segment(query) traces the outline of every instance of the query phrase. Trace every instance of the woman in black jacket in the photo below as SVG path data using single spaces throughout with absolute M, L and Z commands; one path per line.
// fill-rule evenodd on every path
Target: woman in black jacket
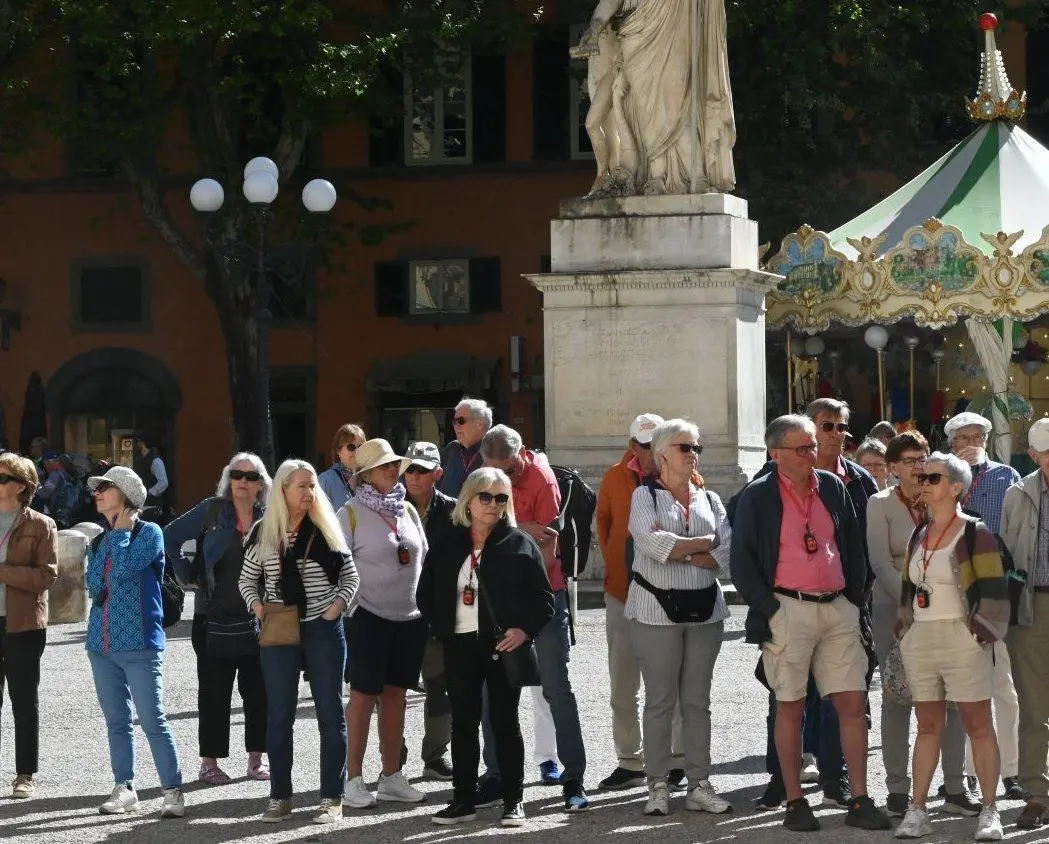
M 466 479 L 452 517 L 454 525 L 426 555 L 416 600 L 434 635 L 444 643 L 446 677 L 452 717 L 453 800 L 432 818 L 435 824 L 450 825 L 476 818 L 474 802 L 480 753 L 478 736 L 482 707 L 482 691 L 487 683 L 490 713 L 504 789 L 503 827 L 524 825 L 523 788 L 524 749 L 518 719 L 520 688 L 509 685 L 503 661 L 496 655 L 513 651 L 528 643 L 554 615 L 553 595 L 541 551 L 530 536 L 516 528 L 509 478 L 500 469 L 480 468 Z

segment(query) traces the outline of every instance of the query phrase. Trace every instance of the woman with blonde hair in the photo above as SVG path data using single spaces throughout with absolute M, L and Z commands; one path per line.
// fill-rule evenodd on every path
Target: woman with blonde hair
M 267 749 L 270 760 L 270 800 L 261 820 L 273 824 L 291 816 L 293 727 L 298 701 L 299 674 L 307 668 L 321 737 L 321 802 L 314 823 L 330 823 L 342 818 L 341 799 L 345 774 L 347 734 L 342 705 L 342 675 L 346 652 L 341 616 L 353 600 L 359 581 L 354 563 L 327 496 L 318 487 L 316 471 L 304 460 L 287 460 L 277 469 L 264 517 L 250 530 L 238 585 L 245 603 L 263 625 L 260 655 L 267 700 Z M 275 620 L 286 617 L 285 607 L 296 607 L 297 622 L 291 634 L 267 645 L 266 615 L 273 611 Z
M 364 430 L 360 425 L 348 423 L 340 426 L 333 437 L 332 448 L 332 466 L 319 475 L 319 485 L 329 499 L 336 512 L 351 498 L 356 494 L 356 484 L 355 473 L 357 469 L 356 451 L 367 439 Z

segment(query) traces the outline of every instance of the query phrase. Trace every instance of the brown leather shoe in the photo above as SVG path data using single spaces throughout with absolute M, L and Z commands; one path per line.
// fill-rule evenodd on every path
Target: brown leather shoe
M 1046 821 L 1047 807 L 1041 803 L 1033 800 L 1028 800 L 1023 810 L 1017 818 L 1016 825 L 1018 829 L 1027 830 L 1032 830 L 1042 827 Z

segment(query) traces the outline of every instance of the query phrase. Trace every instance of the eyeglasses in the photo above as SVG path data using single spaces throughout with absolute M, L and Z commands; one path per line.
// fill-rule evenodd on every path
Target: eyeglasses
M 699 444 L 678 443 L 673 445 L 683 454 L 693 453 L 699 456 L 703 451 L 703 446 Z
M 928 484 L 934 486 L 938 485 L 945 476 L 941 473 L 922 473 L 917 475 L 917 480 L 920 485 Z
M 869 471 L 876 469 L 887 469 L 887 463 L 883 461 L 873 462 L 869 461 L 867 462 L 860 462 L 861 467 Z
M 924 464 L 927 458 L 924 455 L 919 457 L 912 457 L 902 458 L 897 462 L 912 469 L 915 466 Z
M 455 417 L 453 421 L 456 426 L 463 426 L 467 424 L 471 420 L 466 417 L 460 416 Z
M 433 469 L 427 469 L 421 466 L 415 465 L 411 465 L 405 470 L 404 474 L 429 474 L 435 471 L 436 467 Z
M 848 433 L 848 423 L 836 423 L 825 421 L 820 426 L 823 432 L 828 433 L 836 430 L 839 433 Z
M 343 448 L 348 451 L 352 453 L 358 449 L 358 444 L 350 442 L 345 444 L 344 444 Z
M 261 480 L 261 475 L 258 471 L 250 470 L 252 471 L 238 470 L 234 469 L 229 471 L 229 476 L 231 480 L 244 480 L 250 482 L 257 482 Z
M 107 481 L 102 481 L 97 484 L 94 490 L 95 494 L 99 494 L 104 493 L 109 490 L 116 487 L 114 483 Z
M 509 495 L 504 493 L 493 494 L 486 491 L 477 493 L 478 500 L 484 505 L 491 505 L 493 502 L 499 506 L 505 506 L 509 500 Z
M 818 452 L 818 445 L 814 443 L 810 444 L 793 447 L 787 447 L 779 449 L 784 450 L 793 451 L 796 456 L 801 457 L 805 457 Z
M 951 441 L 963 444 L 983 445 L 987 440 L 987 434 L 983 433 L 979 433 L 975 434 L 956 434 Z
M 21 481 L 16 477 L 12 475 L 6 474 L 0 474 L 0 485 L 4 485 L 12 483 L 21 483 Z

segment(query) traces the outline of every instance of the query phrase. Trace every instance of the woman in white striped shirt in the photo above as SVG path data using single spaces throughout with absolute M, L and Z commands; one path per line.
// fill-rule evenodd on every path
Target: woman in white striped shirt
M 359 582 L 356 568 L 332 507 L 319 485 L 315 469 L 303 460 L 287 460 L 277 470 L 264 517 L 254 526 L 247 540 L 239 587 L 247 606 L 262 622 L 268 602 L 298 607 L 300 644 L 262 647 L 260 655 L 267 698 L 267 746 L 271 769 L 271 797 L 262 822 L 278 822 L 291 816 L 293 725 L 297 706 L 300 671 L 307 668 L 321 736 L 321 805 L 314 823 L 329 823 L 342 817 L 341 799 L 346 773 L 347 728 L 342 705 L 342 683 L 346 652 L 342 614 L 352 601 Z
M 645 682 L 643 742 L 649 786 L 646 815 L 666 815 L 669 811 L 668 772 L 672 765 L 671 734 L 675 705 L 681 704 L 684 752 L 689 786 L 686 809 L 720 814 L 731 810 L 731 805 L 718 795 L 708 779 L 711 771 L 710 686 L 728 612 L 717 576 L 727 574 L 729 535 L 725 510 L 719 497 L 692 482 L 701 450 L 698 427 L 683 419 L 670 419 L 656 428 L 651 444 L 659 477 L 634 490 L 629 526 L 634 548 L 632 575 L 624 616 L 630 623 L 630 638 Z

